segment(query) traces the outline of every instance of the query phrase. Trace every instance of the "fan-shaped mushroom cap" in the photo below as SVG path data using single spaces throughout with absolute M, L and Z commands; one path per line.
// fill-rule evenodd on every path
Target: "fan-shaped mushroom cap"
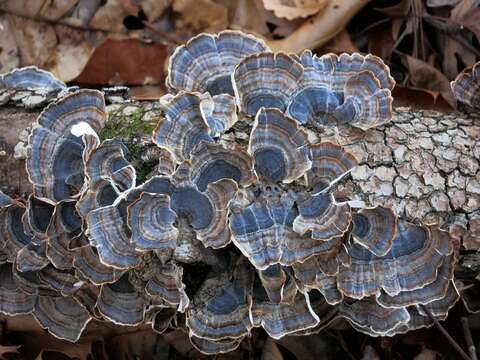
M 316 192 L 323 190 L 327 188 L 347 174 L 354 168 L 357 166 L 357 161 L 353 155 L 346 151 L 341 146 L 328 142 L 323 142 L 321 143 L 310 145 L 312 156 L 312 167 L 306 172 L 307 184 Z
M 84 283 L 78 279 L 72 269 L 66 270 L 60 270 L 51 265 L 50 264 L 37 273 L 40 283 L 47 285 L 48 288 L 55 290 L 66 296 L 72 295 L 82 287 Z
M 391 106 L 392 100 L 390 92 L 395 83 L 389 72 L 388 68 L 379 57 L 371 55 L 363 56 L 359 54 L 343 54 L 339 56 L 331 53 L 317 58 L 310 50 L 306 50 L 297 58 L 304 68 L 304 73 L 295 92 L 292 96 L 288 105 L 287 113 L 298 121 L 304 124 L 308 122 L 321 125 L 327 125 L 334 121 L 347 122 L 364 129 L 389 121 L 391 117 Z
M 24 224 L 24 227 L 30 230 L 33 234 L 42 238 L 44 237 L 51 219 L 54 209 L 54 207 L 50 204 L 38 199 L 31 194 L 28 199 L 26 206 L 26 215 L 23 220 L 28 222 L 28 224 Z
M 81 190 L 84 182 L 84 170 L 83 159 L 85 155 L 98 145 L 98 140 L 90 141 L 96 137 L 95 131 L 99 131 L 104 125 L 106 118 L 104 97 L 100 92 L 92 90 L 80 90 L 47 106 L 40 115 L 37 121 L 38 126 L 33 129 L 29 139 L 29 146 L 27 152 L 26 166 L 30 181 L 33 185 L 35 196 L 45 201 L 55 204 L 62 200 L 71 199 L 77 196 Z
M 197 350 L 206 355 L 214 355 L 226 353 L 230 352 L 238 348 L 244 338 L 236 339 L 230 339 L 218 340 L 214 341 L 198 337 L 191 335 L 190 340 L 191 343 Z
M 202 142 L 197 145 L 193 151 L 190 169 L 190 178 L 200 191 L 205 191 L 208 185 L 221 179 L 233 179 L 239 186 L 246 187 L 250 186 L 256 179 L 253 169 L 253 160 L 247 152 L 237 145 L 231 146 L 225 146 L 208 142 Z
M 158 150 L 158 173 L 159 175 L 170 176 L 173 174 L 176 168 L 176 162 L 173 154 L 168 150 L 164 148 L 157 148 Z
M 62 269 L 67 269 L 72 267 L 73 257 L 74 257 L 70 250 L 73 246 L 72 242 L 82 234 L 82 220 L 76 211 L 76 202 L 72 201 L 64 201 L 56 205 L 53 215 L 46 234 L 48 239 L 47 242 L 47 256 L 55 267 Z
M 315 327 L 319 324 L 320 320 L 311 307 L 308 294 L 297 293 L 294 301 L 290 304 L 277 304 L 271 303 L 266 295 L 261 290 L 255 292 L 251 314 L 252 320 L 255 327 L 263 327 L 270 337 L 275 339 L 279 339 L 289 334 Z
M 316 195 L 309 195 L 305 200 L 297 202 L 299 214 L 295 219 L 293 223 L 293 227 L 294 231 L 303 235 L 310 231 L 313 239 L 322 240 L 328 240 L 333 238 L 342 236 L 348 229 L 350 225 L 352 217 L 348 204 L 337 204 L 331 194 L 325 193 L 321 193 Z
M 310 169 L 312 165 L 311 157 L 307 134 L 298 124 L 296 121 L 284 115 L 281 111 L 271 108 L 266 109 L 262 107 L 256 116 L 254 124 L 251 132 L 248 151 L 254 159 L 255 165 L 255 170 L 259 177 L 267 181 L 289 183 L 304 175 L 306 171 Z
M 178 229 L 173 225 L 176 220 L 176 215 L 170 206 L 170 196 L 163 194 L 142 193 L 138 199 L 128 206 L 128 224 L 131 229 L 133 241 L 136 249 L 140 251 L 156 249 L 165 250 L 174 250 L 176 246 L 178 234 Z
M 392 209 L 379 206 L 371 209 L 362 209 L 353 215 L 353 222 L 352 235 L 354 240 L 361 245 L 377 256 L 385 256 L 390 250 L 397 231 L 397 218 Z
M 168 87 L 174 90 L 180 90 L 208 92 L 212 95 L 225 94 L 233 95 L 233 91 L 230 76 L 239 60 L 251 54 L 269 50 L 263 41 L 253 36 L 237 31 L 226 30 L 215 35 L 202 33 L 191 39 L 184 45 L 178 47 L 170 58 L 166 83 Z
M 101 179 L 109 179 L 119 192 L 125 191 L 135 186 L 135 171 L 128 161 L 124 158 L 128 151 L 124 144 L 120 141 L 114 139 L 112 140 L 106 140 L 90 153 L 86 163 L 85 172 L 90 184 L 92 184 Z
M 178 311 L 183 312 L 185 311 L 189 304 L 189 299 L 185 292 L 185 286 L 182 282 L 183 272 L 183 268 L 172 263 L 168 263 L 159 267 L 152 278 L 148 281 L 145 289 L 146 293 L 152 297 L 158 297 L 165 302 L 178 308 Z
M 30 294 L 25 292 L 16 284 L 12 271 L 12 264 L 4 264 L 0 266 L 0 313 L 11 315 L 15 315 L 26 314 L 32 312 L 34 307 L 36 298 Z
M 73 250 L 74 254 L 73 265 L 76 270 L 84 277 L 94 284 L 99 285 L 115 282 L 124 274 L 125 270 L 121 270 L 105 265 L 101 262 L 98 254 L 94 247 L 86 245 Z
M 247 335 L 252 327 L 250 316 L 251 302 L 251 289 L 253 282 L 253 272 L 248 267 L 242 258 L 234 268 L 233 276 L 229 272 L 217 273 L 212 277 L 206 279 L 194 297 L 187 312 L 186 324 L 189 329 L 189 335 L 210 340 L 218 340 L 225 339 L 230 342 L 234 339 L 240 339 Z
M 451 84 L 452 90 L 454 95 L 457 100 L 470 106 L 475 109 L 480 109 L 480 62 L 477 62 L 473 67 L 464 69 L 456 78 Z
M 7 199 L 5 194 L 3 203 L 6 205 L 0 207 L 0 245 L 3 249 L 2 252 L 5 252 L 8 262 L 13 262 L 20 250 L 27 245 L 32 242 L 32 235 L 25 230 L 24 223 L 28 221 L 22 221 L 26 216 L 26 210 L 23 204 L 10 198 Z
M 165 113 L 165 117 L 161 119 L 153 133 L 153 141 L 160 147 L 170 150 L 178 163 L 190 158 L 191 153 L 196 145 L 203 141 L 211 142 L 212 140 L 209 134 L 209 128 L 203 115 L 201 107 L 202 98 L 202 94 L 182 92 L 171 99 L 166 108 Z
M 450 309 L 455 305 L 460 298 L 460 296 L 453 281 L 450 281 L 445 296 L 440 299 L 431 302 L 427 304 L 423 305 L 432 315 L 442 320 L 446 318 Z M 427 316 L 427 315 L 422 307 L 417 307 L 419 313 L 423 316 Z
M 270 302 L 275 303 L 291 303 L 294 301 L 297 291 L 297 287 L 292 273 L 287 268 L 283 268 L 277 264 L 269 267 L 264 270 L 259 270 L 258 273 L 260 280 L 269 298 Z
M 443 299 L 446 295 L 449 287 L 453 278 L 454 264 L 454 254 L 444 258 L 442 264 L 438 269 L 437 278 L 432 282 L 419 289 L 408 291 L 402 291 L 394 296 L 388 295 L 385 291 L 381 291 L 380 295 L 376 300 L 381 306 L 388 307 L 394 307 L 411 306 L 421 304 L 427 304 L 437 300 Z
M 428 316 L 424 316 L 419 313 L 416 307 L 411 306 L 406 308 L 410 316 L 410 320 L 405 324 L 400 325 L 396 327 L 390 331 L 385 333 L 385 336 L 391 337 L 400 334 L 404 334 L 410 331 L 416 330 L 424 328 L 431 327 L 434 323 Z M 376 336 L 375 334 L 371 336 Z
M 393 98 L 389 89 L 381 88 L 381 84 L 371 71 L 363 71 L 348 79 L 345 85 L 344 94 L 344 103 L 335 110 L 334 117 L 341 123 L 348 123 L 363 130 L 367 130 L 370 128 L 380 126 L 388 122 L 392 119 L 392 108 Z
M 19 89 L 39 89 L 49 91 L 63 90 L 66 86 L 65 83 L 57 79 L 49 72 L 39 69 L 33 66 L 24 67 L 15 69 L 10 72 L 0 75 L 0 88 Z
M 448 233 L 440 230 L 434 226 L 419 226 L 404 222 L 399 222 L 397 233 L 390 250 L 384 257 L 378 257 L 359 244 L 350 243 L 340 252 L 340 259 L 344 264 L 340 270 L 337 278 L 339 290 L 343 292 L 346 296 L 358 299 L 372 295 L 378 295 L 382 289 L 388 294 L 394 296 L 403 291 L 410 291 L 421 288 L 433 282 L 437 276 L 437 271 L 443 262 L 444 257 L 450 255 L 453 250 Z
M 46 248 L 47 244 L 44 240 L 42 243 L 36 244 L 32 242 L 25 246 L 20 250 L 18 252 L 15 261 L 16 269 L 21 272 L 28 271 L 37 271 L 42 269 L 50 263 L 50 262 L 46 255 Z
M 128 326 L 134 326 L 139 324 L 144 320 L 145 312 L 145 300 L 142 294 L 138 293 L 129 281 L 126 273 L 115 283 L 102 285 L 97 303 L 97 307 L 101 314 L 111 321 L 116 324 Z
M 120 208 L 115 205 L 105 206 L 89 212 L 86 218 L 87 228 L 90 243 L 97 249 L 101 262 L 109 266 L 120 269 L 125 269 L 133 267 L 141 263 L 141 253 L 137 252 L 130 240 L 130 235 L 127 226 L 126 221 L 120 212 Z
M 57 338 L 75 342 L 79 339 L 86 326 L 91 319 L 87 310 L 75 300 L 70 297 L 59 297 L 39 296 L 35 305 L 34 316 L 41 326 L 46 329 Z
M 336 276 L 323 273 L 318 265 L 322 260 L 322 256 L 315 256 L 308 259 L 303 263 L 297 263 L 293 265 L 296 277 L 299 281 L 302 287 L 306 288 L 307 290 L 312 289 L 318 290 L 323 296 L 328 304 L 333 305 L 340 303 L 343 299 L 343 294 L 338 290 L 337 285 Z
M 242 209 L 236 209 L 232 212 L 229 223 L 232 233 L 232 240 L 237 247 L 251 262 L 257 269 L 263 270 L 272 265 L 277 264 L 289 266 L 296 262 L 301 262 L 311 256 L 326 251 L 327 247 L 324 242 L 313 240 L 308 237 L 303 237 L 293 231 L 293 221 L 298 214 L 293 207 L 293 200 L 284 198 L 279 200 L 274 199 L 263 202 L 257 200 L 247 207 Z
M 339 268 L 339 262 L 337 258 L 337 253 L 342 243 L 343 238 L 335 238 L 330 240 L 323 242 L 324 248 L 322 252 L 320 252 L 316 255 L 310 257 L 304 261 L 295 263 L 292 266 L 295 272 L 296 277 L 306 286 L 315 282 L 315 277 L 318 272 L 322 272 L 326 275 L 332 276 L 338 274 Z
M 366 299 L 347 302 L 349 301 L 343 301 L 339 308 L 339 314 L 353 324 L 356 329 L 365 333 L 371 336 L 384 336 L 390 333 L 395 329 L 410 322 L 410 315 L 408 311 L 405 307 L 397 308 L 385 308 L 381 306 L 372 298 L 364 298 Z
M 254 54 L 249 56 L 240 61 L 233 74 L 233 83 L 238 105 L 241 111 L 250 116 L 255 116 L 262 107 L 269 108 L 276 108 L 282 111 L 285 110 L 290 98 L 303 74 L 303 67 L 299 62 L 289 55 L 281 53 L 262 52 L 264 53 Z
M 95 209 L 107 206 L 112 205 L 119 195 L 112 184 L 111 180 L 100 179 L 93 184 L 89 184 L 87 188 L 81 195 L 76 205 L 78 213 L 83 217 L 86 217 L 89 212 Z

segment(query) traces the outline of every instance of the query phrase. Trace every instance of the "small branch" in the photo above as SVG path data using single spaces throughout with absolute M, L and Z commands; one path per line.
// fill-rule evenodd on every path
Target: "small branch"
M 464 360 L 472 360 L 463 350 L 459 345 L 449 334 L 446 330 L 440 323 L 425 306 L 425 305 L 421 304 L 419 305 L 422 309 L 427 315 L 434 323 L 435 325 L 446 338 L 459 354 Z
M 471 359 L 473 360 L 477 360 L 476 349 L 475 345 L 473 341 L 472 336 L 469 325 L 468 320 L 466 317 L 462 317 L 461 320 L 466 342 L 467 344 Z

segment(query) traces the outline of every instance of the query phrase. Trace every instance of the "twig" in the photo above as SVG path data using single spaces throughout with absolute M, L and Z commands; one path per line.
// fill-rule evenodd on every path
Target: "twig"
M 419 305 L 422 309 L 427 315 L 434 323 L 435 325 L 446 338 L 459 354 L 464 360 L 472 360 L 463 350 L 459 345 L 449 334 L 446 330 L 427 308 L 425 305 L 421 304 Z
M 466 342 L 467 344 L 471 359 L 473 360 L 477 360 L 476 349 L 475 345 L 473 341 L 467 317 L 462 317 L 461 320 Z

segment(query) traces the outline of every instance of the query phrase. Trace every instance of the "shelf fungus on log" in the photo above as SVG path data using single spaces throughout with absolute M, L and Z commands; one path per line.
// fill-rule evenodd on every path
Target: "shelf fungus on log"
M 106 120 L 105 103 L 103 96 L 100 92 L 93 90 L 80 90 L 62 98 L 46 107 L 39 116 L 30 136 L 28 142 L 26 166 L 30 181 L 33 185 L 35 197 L 54 205 L 63 200 L 74 199 L 80 195 L 84 182 L 84 167 L 83 160 L 98 144 L 98 137 L 96 133 L 103 127 Z
M 148 155 L 139 154 L 137 143 L 118 138 L 100 140 L 98 134 L 107 123 L 104 95 L 98 91 L 67 88 L 48 74 L 32 68 L 1 76 L 0 85 L 61 89 L 56 98 L 39 116 L 29 136 L 26 166 L 34 194 L 22 199 L 0 194 L 0 312 L 11 315 L 31 313 L 53 336 L 76 342 L 91 319 L 127 326 L 147 325 L 160 334 L 171 328 L 187 332 L 193 347 L 208 355 L 232 352 L 257 327 L 276 340 L 288 335 L 302 336 L 320 332 L 337 319 L 346 319 L 354 328 L 371 336 L 390 336 L 433 325 L 424 308 L 438 319 L 445 319 L 451 307 L 459 300 L 453 273 L 456 261 L 451 236 L 436 225 L 409 222 L 388 205 L 367 207 L 355 192 L 366 182 L 358 183 L 357 162 L 366 167 L 354 144 L 346 141 L 352 137 L 375 138 L 383 130 L 369 130 L 384 125 L 392 131 L 392 90 L 395 84 L 387 66 L 377 56 L 353 54 L 315 56 L 309 49 L 297 54 L 271 53 L 263 41 L 237 31 L 226 30 L 218 34 L 200 34 L 176 50 L 170 58 L 166 83 L 170 93 L 160 99 L 158 121 L 148 145 Z M 464 72 L 451 86 L 470 106 L 478 106 L 478 66 Z M 150 164 L 158 158 L 158 166 L 152 171 Z
M 16 69 L 4 74 L 0 74 L 0 88 L 15 89 L 21 89 L 49 91 L 58 91 L 66 88 L 66 84 L 56 78 L 49 72 L 39 69 L 34 66 L 29 66 Z

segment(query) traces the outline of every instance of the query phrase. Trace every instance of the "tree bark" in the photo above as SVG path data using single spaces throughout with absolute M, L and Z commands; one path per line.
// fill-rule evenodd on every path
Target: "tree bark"
M 333 128 L 331 133 L 323 133 L 310 129 L 310 137 L 323 141 L 333 141 L 343 146 L 357 157 L 359 165 L 338 188 L 337 193 L 346 195 L 352 199 L 364 201 L 366 206 L 385 205 L 394 208 L 398 216 L 414 222 L 437 223 L 450 231 L 454 239 L 471 249 L 480 249 L 480 120 L 478 116 L 459 113 L 442 113 L 428 110 L 420 111 L 403 108 L 395 108 L 393 121 L 384 126 L 364 132 L 350 127 Z M 32 103 L 28 97 L 11 94 L 9 99 L 0 109 L 0 189 L 10 195 L 24 195 L 31 192 L 23 160 L 14 157 L 16 147 L 17 156 L 25 155 L 26 131 L 51 98 Z M 233 133 L 239 139 L 245 138 L 239 125 Z M 139 106 L 152 106 L 147 102 L 142 102 Z

